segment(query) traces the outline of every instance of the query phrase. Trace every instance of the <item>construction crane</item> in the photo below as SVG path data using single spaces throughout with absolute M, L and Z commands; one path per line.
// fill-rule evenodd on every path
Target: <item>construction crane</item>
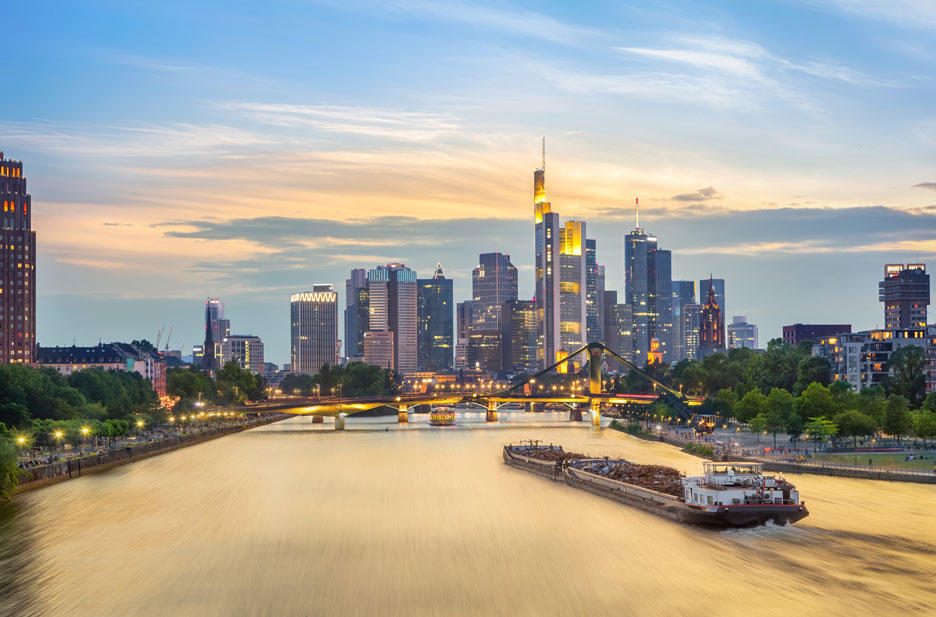
M 158 351 L 164 327 L 161 327 L 157 329 L 157 334 L 156 338 L 155 349 Z
M 169 325 L 169 330 L 167 336 L 164 351 L 168 351 L 171 338 L 173 331 L 174 327 L 173 323 Z M 157 349 L 158 351 L 158 346 Z

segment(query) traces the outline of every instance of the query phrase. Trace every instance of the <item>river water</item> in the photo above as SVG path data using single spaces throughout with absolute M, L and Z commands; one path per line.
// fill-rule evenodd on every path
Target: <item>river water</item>
M 500 423 L 485 425 L 482 413 L 465 413 L 456 428 L 429 428 L 424 414 L 399 427 L 394 418 L 350 419 L 343 433 L 298 417 L 18 496 L 13 505 L 0 507 L 0 615 L 126 616 L 131 615 L 461 615 L 560 616 L 589 615 L 847 616 L 936 615 L 936 488 L 932 486 L 809 476 L 787 476 L 800 488 L 812 515 L 794 527 L 718 532 L 690 528 L 503 465 L 501 447 L 506 442 L 534 438 L 590 454 L 620 456 L 699 473 L 700 461 L 668 445 L 641 441 L 615 431 L 569 422 L 565 414 L 502 414 Z

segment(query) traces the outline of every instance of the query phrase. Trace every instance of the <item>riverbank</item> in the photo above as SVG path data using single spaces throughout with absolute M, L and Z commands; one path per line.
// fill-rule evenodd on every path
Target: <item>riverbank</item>
M 277 422 L 292 416 L 288 414 L 269 414 L 231 426 L 206 429 L 198 433 L 172 436 L 158 440 L 114 449 L 98 454 L 88 455 L 21 470 L 17 479 L 16 493 L 38 488 L 91 473 L 96 473 L 168 452 L 253 428 Z

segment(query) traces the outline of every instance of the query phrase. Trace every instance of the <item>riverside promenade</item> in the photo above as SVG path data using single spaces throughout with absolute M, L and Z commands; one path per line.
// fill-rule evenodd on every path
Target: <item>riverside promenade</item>
M 685 430 L 673 431 L 656 423 L 647 423 L 644 427 L 661 441 L 682 448 L 690 444 L 704 445 L 712 447 L 714 452 L 713 460 L 733 460 L 757 462 L 763 464 L 765 470 L 790 473 L 803 473 L 864 479 L 931 484 L 936 484 L 936 470 L 910 469 L 871 464 L 865 465 L 810 460 L 799 457 L 782 456 L 778 457 L 760 456 L 753 454 L 750 450 L 731 446 L 725 447 L 723 441 L 718 437 L 731 438 L 731 433 L 710 435 L 703 438 L 688 438 Z
M 161 438 L 140 443 L 112 448 L 105 451 L 61 460 L 20 470 L 17 480 L 16 493 L 79 477 L 84 474 L 94 473 L 221 437 L 230 434 L 273 423 L 292 416 L 289 414 L 272 413 L 251 418 L 221 427 L 205 427 L 197 432 L 181 434 L 171 434 Z

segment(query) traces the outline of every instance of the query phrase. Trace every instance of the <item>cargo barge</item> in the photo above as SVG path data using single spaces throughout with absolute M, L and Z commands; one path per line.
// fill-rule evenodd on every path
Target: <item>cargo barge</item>
M 454 410 L 448 407 L 433 408 L 430 412 L 429 424 L 432 426 L 454 426 L 456 422 L 456 418 Z
M 704 462 L 704 474 L 697 477 L 685 477 L 676 470 L 665 466 L 642 465 L 621 459 L 595 458 L 567 452 L 560 446 L 531 443 L 504 446 L 503 456 L 506 464 L 609 498 L 680 523 L 723 529 L 763 525 L 771 521 L 777 525 L 793 524 L 809 514 L 793 485 L 781 478 L 763 475 L 761 464 L 741 462 L 720 463 Z

